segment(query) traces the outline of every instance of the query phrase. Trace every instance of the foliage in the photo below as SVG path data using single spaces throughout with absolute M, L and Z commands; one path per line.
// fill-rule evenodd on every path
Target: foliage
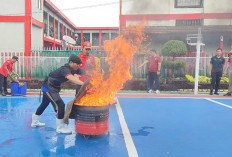
M 160 84 L 164 84 L 165 80 L 166 79 L 161 76 L 159 78 L 159 80 Z
M 185 75 L 185 77 L 188 81 L 192 83 L 196 81 L 195 80 L 192 76 L 188 75 Z
M 211 83 L 211 79 L 209 77 L 205 76 L 199 76 L 198 80 L 200 84 L 201 83 Z M 189 82 L 194 83 L 195 81 L 196 80 L 192 77 L 194 76 L 186 75 L 185 76 L 185 77 Z M 222 77 L 220 83 L 229 83 L 229 79 L 226 77 Z
M 184 42 L 179 40 L 171 40 L 167 42 L 163 45 L 163 46 L 161 50 L 161 54 L 164 56 L 170 56 L 185 55 L 187 52 L 187 48 Z
M 187 48 L 184 42 L 179 40 L 171 40 L 167 42 L 162 46 L 161 53 L 164 56 L 171 56 L 173 57 L 173 61 L 163 61 L 162 66 L 165 68 L 171 68 L 172 70 L 173 71 L 169 73 L 169 77 L 175 77 L 182 74 L 180 73 L 186 71 L 184 70 L 177 72 L 182 68 L 184 68 L 186 63 L 182 61 L 174 61 L 174 59 L 176 56 L 185 55 L 187 52 Z
M 226 77 L 221 77 L 220 83 L 229 83 L 229 79 Z
M 210 83 L 210 78 L 206 76 L 199 76 L 198 80 L 200 84 L 201 83 Z

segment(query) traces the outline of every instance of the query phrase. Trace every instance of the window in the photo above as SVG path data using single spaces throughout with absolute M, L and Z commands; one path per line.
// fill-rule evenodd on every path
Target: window
M 175 8 L 202 8 L 203 6 L 203 0 L 175 0 Z
M 62 40 L 62 24 L 60 22 L 60 28 L 59 31 L 60 29 L 59 35 L 60 33 L 59 39 Z
M 49 36 L 52 37 L 53 37 L 53 17 L 49 15 Z
M 64 30 L 62 31 L 64 31 L 64 35 L 67 35 L 67 31 L 66 33 L 67 30 L 65 26 L 63 26 Z
M 75 36 L 76 44 L 77 46 L 81 46 L 81 33 L 75 33 L 78 35 Z
M 176 26 L 201 26 L 202 24 L 202 19 L 196 19 L 192 20 L 176 20 Z
M 42 9 L 42 4 L 41 0 L 38 0 L 38 7 L 41 11 Z
M 59 21 L 55 20 L 55 38 L 58 39 L 58 22 Z
M 118 36 L 118 33 L 115 33 L 111 32 L 111 40 L 112 40 Z
M 45 11 L 44 13 L 44 35 L 47 36 L 48 36 L 48 15 Z
M 103 47 L 104 45 L 104 41 L 109 40 L 109 33 L 102 33 L 101 44 Z
M 90 41 L 90 33 L 83 33 L 83 42 L 88 41 Z
M 99 46 L 99 33 L 92 33 L 92 45 L 95 46 Z

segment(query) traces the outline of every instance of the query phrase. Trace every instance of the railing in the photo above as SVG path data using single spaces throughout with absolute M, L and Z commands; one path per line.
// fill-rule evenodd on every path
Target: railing
M 68 62 L 68 58 L 71 54 L 75 54 L 76 55 L 83 51 L 82 50 L 72 51 L 74 50 L 70 50 L 66 51 L 32 51 L 30 57 L 24 56 L 24 52 L 0 52 L 1 59 L 0 60 L 0 65 L 2 65 L 6 60 L 10 59 L 14 56 L 18 56 L 19 57 L 18 61 L 14 65 L 14 70 L 19 74 L 21 79 L 43 79 L 52 71 L 63 65 Z M 96 53 L 101 50 L 98 50 L 92 50 L 91 53 L 96 57 Z M 104 51 L 101 51 L 104 57 Z M 105 60 L 103 56 L 101 60 Z
M 17 61 L 14 65 L 14 70 L 20 74 L 22 75 L 20 76 L 25 76 L 26 71 L 25 70 L 24 66 L 25 62 L 24 52 L 0 52 L 0 63 L 1 67 L 2 65 L 6 60 L 10 59 L 14 56 L 18 56 L 19 58 L 18 63 Z
M 14 52 L 6 53 L 0 52 L 1 59 L 0 64 L 1 66 L 7 59 L 11 59 L 15 55 L 19 57 L 19 61 L 14 64 L 14 69 L 20 76 L 20 78 L 25 79 L 29 78 L 32 79 L 44 79 L 50 72 L 55 70 L 61 66 L 68 62 L 68 57 L 71 53 L 77 55 L 82 51 L 80 50 L 76 51 L 43 51 L 39 52 L 34 51 L 30 53 L 33 55 L 29 57 L 25 57 L 23 52 Z M 195 67 L 196 57 L 175 57 L 174 61 L 181 61 L 185 62 L 185 67 L 174 67 L 168 68 L 161 65 L 161 73 L 160 78 L 176 78 L 183 77 L 187 74 L 193 76 L 195 75 Z M 145 55 L 137 55 L 132 62 L 130 71 L 134 79 L 144 79 L 146 78 L 148 67 L 146 65 L 138 70 L 138 66 L 142 64 L 145 60 Z M 200 57 L 200 68 L 199 75 L 208 76 L 208 69 L 210 62 L 210 57 Z M 103 70 L 105 66 L 105 58 L 106 57 L 101 57 L 101 63 Z M 162 57 L 163 62 L 166 61 L 170 61 L 170 58 L 166 57 Z M 95 51 L 90 52 L 95 56 L 98 50 L 93 50 Z M 228 64 L 228 58 L 226 57 L 226 64 Z M 104 51 L 102 51 L 103 55 L 104 56 Z

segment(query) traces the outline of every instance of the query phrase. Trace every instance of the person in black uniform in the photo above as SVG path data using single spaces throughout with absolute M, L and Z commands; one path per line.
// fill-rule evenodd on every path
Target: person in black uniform
M 211 58 L 209 69 L 209 74 L 211 77 L 210 96 L 211 95 L 213 95 L 213 90 L 215 86 L 215 90 L 214 94 L 216 95 L 219 95 L 218 91 L 220 83 L 221 77 L 226 75 L 223 73 L 225 68 L 225 60 L 223 56 L 222 58 L 222 49 L 220 48 L 219 47 L 216 51 L 216 55 Z
M 61 84 L 69 80 L 70 81 L 75 84 L 79 85 L 83 85 L 83 82 L 78 79 L 77 74 L 81 74 L 81 72 L 78 66 L 82 63 L 80 58 L 79 57 L 75 55 L 71 55 L 69 58 L 69 63 L 68 63 L 54 71 L 49 74 L 45 79 L 42 84 L 41 89 L 43 93 L 43 97 L 42 102 L 36 111 L 32 116 L 32 120 L 31 127 L 43 126 L 46 124 L 44 123 L 40 123 L 39 118 L 41 114 L 42 114 L 49 104 L 50 103 L 50 101 L 53 106 L 56 113 L 57 119 L 57 127 L 56 132 L 59 133 L 72 133 L 72 131 L 64 127 L 64 121 L 63 121 L 65 109 L 65 105 L 59 94 Z

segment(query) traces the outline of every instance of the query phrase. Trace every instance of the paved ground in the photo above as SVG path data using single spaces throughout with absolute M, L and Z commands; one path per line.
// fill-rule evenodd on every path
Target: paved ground
M 31 114 L 35 111 L 39 104 L 39 100 L 38 93 L 28 93 L 28 96 L 14 96 L 0 97 L 0 124 L 1 128 L 0 133 L 0 156 L 5 157 L 23 157 L 58 156 L 65 157 L 78 156 L 91 157 L 95 156 L 104 157 L 122 157 L 130 156 L 134 157 L 138 156 L 143 157 L 165 157 L 197 157 L 230 157 L 232 153 L 230 147 L 232 144 L 232 105 L 230 97 L 202 95 L 197 96 L 185 94 L 186 95 L 175 94 L 169 95 L 160 93 L 160 95 L 144 93 L 118 93 L 117 96 L 118 103 L 110 106 L 110 115 L 109 120 L 110 124 L 109 133 L 98 136 L 91 136 L 88 140 L 82 135 L 75 132 L 76 127 L 73 119 L 70 122 L 69 128 L 73 130 L 73 134 L 65 135 L 56 133 L 55 114 L 51 104 L 45 111 L 41 117 L 41 121 L 46 123 L 46 127 L 30 128 L 31 118 Z M 73 96 L 66 96 L 73 93 L 61 93 L 65 103 L 71 100 Z

